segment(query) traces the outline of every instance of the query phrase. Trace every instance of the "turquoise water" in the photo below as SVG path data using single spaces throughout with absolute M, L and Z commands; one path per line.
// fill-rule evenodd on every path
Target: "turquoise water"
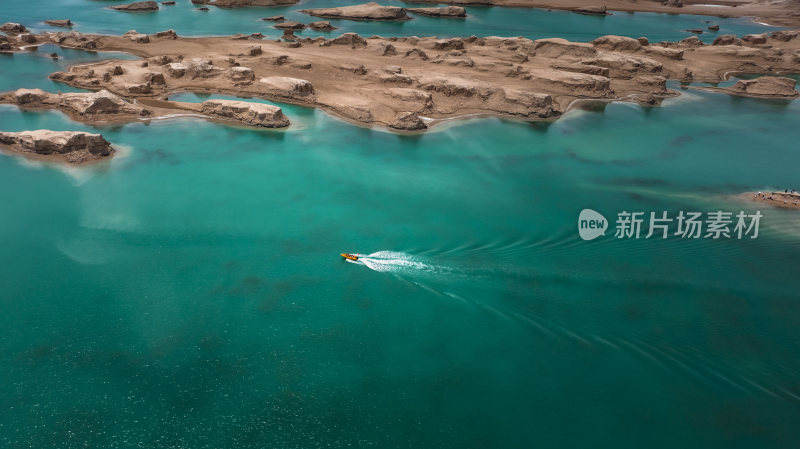
M 84 92 L 85 90 L 49 80 L 48 75 L 53 72 L 60 71 L 66 71 L 70 65 L 89 63 L 109 59 L 119 59 L 123 60 L 138 59 L 137 57 L 127 53 L 117 52 L 89 52 L 64 48 L 51 44 L 44 44 L 23 52 L 0 54 L 0 93 L 21 88 L 38 88 L 50 92 Z M 56 52 L 60 57 L 54 60 L 50 55 Z
M 42 447 L 87 444 L 92 447 L 532 447 L 788 447 L 798 436 L 798 347 L 795 269 L 800 230 L 796 212 L 765 208 L 759 239 L 738 241 L 578 240 L 575 225 L 578 210 L 589 206 L 610 216 L 621 210 L 755 210 L 725 196 L 745 190 L 779 188 L 796 182 L 799 102 L 769 102 L 691 91 L 657 109 L 621 104 L 575 112 L 550 126 L 486 119 L 461 122 L 422 136 L 401 136 L 352 126 L 310 109 L 291 107 L 285 113 L 304 128 L 282 132 L 239 129 L 191 118 L 94 128 L 72 123 L 56 112 L 23 113 L 10 106 L 0 108 L 2 129 L 97 129 L 123 150 L 110 162 L 86 168 L 70 169 L 0 157 L 0 195 L 6 218 L 0 222 L 3 315 L 0 321 L 2 440 Z M 371 254 L 365 265 L 346 263 L 336 256 L 343 250 Z
M 497 448 L 787 448 L 800 437 L 800 338 L 796 273 L 800 228 L 798 211 L 767 208 L 730 197 L 744 191 L 797 188 L 800 101 L 759 100 L 685 89 L 658 109 L 629 104 L 588 105 L 551 124 L 482 119 L 452 122 L 423 135 L 405 136 L 353 126 L 313 109 L 281 104 L 293 124 L 287 131 L 245 129 L 188 117 L 101 127 L 74 123 L 58 112 L 22 112 L 12 106 L 0 106 L 0 130 L 50 129 L 99 131 L 120 150 L 112 160 L 87 167 L 63 167 L 0 154 L 0 267 L 0 442 L 9 447 L 120 447 L 261 448 L 266 447 Z M 753 240 L 616 240 L 610 235 L 588 242 L 579 239 L 575 223 L 582 208 L 593 208 L 612 220 L 619 211 L 762 211 L 760 236 Z M 42 51 L 3 57 L 1 88 L 48 86 L 47 74 L 88 54 L 67 52 L 55 63 Z M 217 97 L 187 93 L 170 96 L 176 101 L 197 101 Z M 361 264 L 342 261 L 339 252 L 363 253 Z
M 564 11 L 550 11 L 526 8 L 467 7 L 469 16 L 466 20 L 415 16 L 414 20 L 402 22 L 361 22 L 342 20 L 330 21 L 340 29 L 329 34 L 304 30 L 302 36 L 331 35 L 351 31 L 364 35 L 405 36 L 438 36 L 443 37 L 476 35 L 481 36 L 495 35 L 508 37 L 522 36 L 534 39 L 556 36 L 579 41 L 588 41 L 602 35 L 619 34 L 634 37 L 645 36 L 653 40 L 678 40 L 692 35 L 684 30 L 695 28 L 706 29 L 709 21 L 720 25 L 719 33 L 707 32 L 699 37 L 705 41 L 712 41 L 718 34 L 731 33 L 740 35 L 779 29 L 758 24 L 748 19 L 725 19 L 712 17 L 645 13 L 628 13 L 620 12 L 604 17 L 587 16 Z M 173 28 L 181 35 L 227 35 L 259 32 L 271 37 L 278 37 L 282 32 L 272 27 L 273 23 L 259 20 L 264 17 L 280 14 L 288 18 L 306 23 L 316 19 L 297 11 L 304 9 L 329 7 L 365 3 L 361 0 L 305 0 L 289 7 L 224 9 L 212 7 L 206 12 L 199 11 L 189 0 L 178 0 L 175 6 L 160 6 L 159 12 L 129 13 L 111 10 L 106 7 L 125 1 L 62 0 L 57 2 L 49 0 L 4 0 L 3 19 L 22 23 L 31 28 L 39 31 L 59 29 L 43 24 L 44 20 L 52 18 L 69 18 L 76 23 L 75 29 L 82 32 L 121 34 L 131 29 L 147 33 Z M 416 6 L 400 2 L 387 1 L 381 4 Z

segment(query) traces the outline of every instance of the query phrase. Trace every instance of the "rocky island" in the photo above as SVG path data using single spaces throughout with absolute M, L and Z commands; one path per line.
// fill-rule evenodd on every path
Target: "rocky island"
M 149 111 L 124 100 L 118 96 L 106 90 L 92 93 L 64 93 L 52 94 L 39 89 L 19 89 L 15 91 L 0 94 L 0 103 L 13 104 L 23 109 L 29 110 L 44 109 L 56 109 L 66 113 L 75 120 L 86 122 L 93 122 L 99 120 L 106 120 L 110 121 L 119 120 L 124 121 L 150 115 Z
M 402 7 L 390 6 L 384 6 L 374 2 L 351 6 L 315 9 L 307 9 L 299 11 L 313 16 L 330 19 L 367 20 L 394 21 L 411 20 L 412 18 L 406 14 L 406 10 Z
M 760 97 L 796 98 L 800 93 L 795 88 L 796 80 L 785 77 L 764 76 L 751 80 L 739 80 L 728 92 L 737 95 Z
M 134 3 L 110 6 L 111 9 L 122 11 L 154 11 L 159 9 L 158 4 L 154 1 L 144 1 L 140 2 L 134 2 Z
M 13 104 L 24 110 L 55 109 L 65 113 L 75 120 L 86 123 L 103 123 L 128 122 L 147 118 L 178 114 L 191 111 L 210 119 L 256 127 L 269 128 L 281 128 L 289 126 L 289 120 L 284 116 L 280 107 L 271 105 L 231 100 L 209 100 L 199 104 L 142 99 L 140 105 L 125 100 L 119 96 L 106 90 L 92 93 L 63 93 L 53 94 L 37 89 L 19 89 L 15 91 L 0 94 L 0 103 Z
M 48 25 L 58 27 L 71 27 L 74 25 L 71 21 L 70 19 L 56 19 L 54 20 L 47 20 L 44 22 Z
M 442 17 L 465 18 L 467 15 L 466 11 L 463 7 L 455 6 L 445 6 L 443 7 L 433 7 L 411 8 L 406 8 L 407 11 L 415 14 L 433 17 Z
M 11 151 L 40 159 L 60 161 L 75 164 L 98 160 L 111 156 L 115 151 L 111 145 L 102 135 L 83 132 L 69 131 L 36 130 L 20 132 L 0 132 L 0 145 Z
M 197 1 L 193 0 L 193 3 L 206 4 L 222 8 L 262 7 L 267 7 L 284 6 L 296 4 L 300 0 L 212 0 L 214 1 L 206 0 Z

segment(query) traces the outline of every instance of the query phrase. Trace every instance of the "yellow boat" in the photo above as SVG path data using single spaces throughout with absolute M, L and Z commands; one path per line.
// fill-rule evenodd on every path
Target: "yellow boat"
M 343 253 L 340 255 L 346 259 L 354 261 L 358 260 L 358 256 L 353 254 Z

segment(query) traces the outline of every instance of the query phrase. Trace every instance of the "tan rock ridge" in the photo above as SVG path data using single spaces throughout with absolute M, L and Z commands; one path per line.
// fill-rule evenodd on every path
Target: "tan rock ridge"
M 785 77 L 762 76 L 755 79 L 738 81 L 731 89 L 731 92 L 749 96 L 768 97 L 793 98 L 799 96 L 800 92 L 795 90 L 796 80 Z
M 206 100 L 201 105 L 201 110 L 205 115 L 220 117 L 237 121 L 253 126 L 272 128 L 280 128 L 289 126 L 289 119 L 284 116 L 280 107 L 271 105 L 251 102 L 230 100 Z
M 146 109 L 128 102 L 116 95 L 106 90 L 92 93 L 49 93 L 39 89 L 19 89 L 15 91 L 0 94 L 0 103 L 13 104 L 25 109 L 37 109 L 46 108 L 57 109 L 83 121 L 92 121 L 100 119 L 107 119 L 112 117 L 127 116 L 137 117 L 150 115 Z
M 187 110 L 196 112 L 211 118 L 225 119 L 256 127 L 277 128 L 289 126 L 289 120 L 284 116 L 280 107 L 265 104 L 231 100 L 209 100 L 201 104 L 160 101 L 154 102 L 147 108 L 128 102 L 116 95 L 105 90 L 93 93 L 49 93 L 39 89 L 19 89 L 15 91 L 0 94 L 0 103 L 14 104 L 23 109 L 29 110 L 46 109 L 55 109 L 66 113 L 75 120 L 87 123 L 110 122 L 123 122 L 172 114 Z M 231 67 L 234 73 L 253 70 L 241 67 Z
M 158 5 L 155 1 L 142 1 L 128 4 L 124 4 L 111 6 L 109 8 L 116 10 L 123 11 L 152 11 L 160 9 Z
M 374 2 L 364 4 L 340 7 L 313 9 L 306 9 L 299 11 L 313 16 L 331 19 L 370 20 L 392 21 L 412 19 L 406 13 L 404 8 L 393 6 L 385 6 Z
M 589 5 L 591 6 L 578 7 L 571 10 L 575 12 L 581 14 L 594 15 L 598 15 L 602 16 L 611 14 L 607 11 L 607 7 L 604 5 Z
M 464 18 L 467 16 L 466 10 L 462 7 L 458 6 L 445 6 L 443 7 L 434 7 L 412 8 L 407 8 L 406 11 L 416 14 L 433 17 L 441 17 Z
M 18 23 L 10 22 L 6 22 L 0 26 L 0 31 L 13 35 L 28 32 L 26 27 Z
M 61 19 L 57 20 L 45 20 L 45 24 L 58 27 L 72 27 L 73 23 L 68 19 Z
M 112 155 L 115 150 L 111 145 L 102 135 L 84 132 L 68 131 L 34 130 L 35 131 L 11 132 L 0 132 L 0 145 L 4 145 L 10 150 L 30 156 L 43 156 L 48 159 L 56 160 L 71 163 L 81 163 L 104 158 Z
M 202 3 L 222 8 L 231 8 L 254 7 L 265 7 L 284 6 L 296 4 L 300 0 L 215 0 L 211 1 L 206 1 Z

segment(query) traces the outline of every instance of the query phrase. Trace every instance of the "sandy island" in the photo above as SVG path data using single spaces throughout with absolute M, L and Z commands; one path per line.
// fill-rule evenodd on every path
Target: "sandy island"
M 762 192 L 746 192 L 738 196 L 742 199 L 753 202 L 765 204 L 776 207 L 794 209 L 800 209 L 800 192 L 793 191 L 777 192 L 766 191 Z

